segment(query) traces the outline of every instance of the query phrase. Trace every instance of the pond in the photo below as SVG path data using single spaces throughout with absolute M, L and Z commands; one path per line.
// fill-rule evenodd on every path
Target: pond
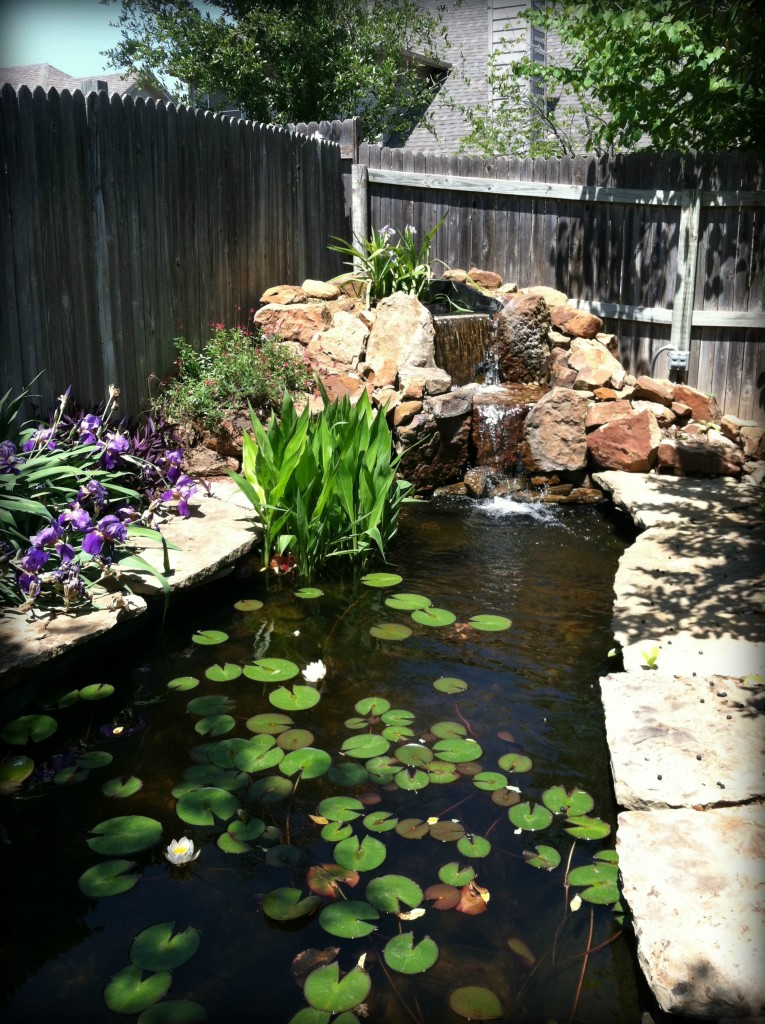
M 614 893 L 614 807 L 597 678 L 615 666 L 610 628 L 614 573 L 628 532 L 601 510 L 453 499 L 405 507 L 390 570 L 402 578 L 320 584 L 320 596 L 246 570 L 175 603 L 164 630 L 144 627 L 125 643 L 88 652 L 24 702 L 18 692 L 4 698 L 4 753 L 34 760 L 35 770 L 3 802 L 3 1020 L 10 1022 L 138 1020 L 143 1023 L 210 1021 L 315 1024 L 331 1020 L 434 1024 L 482 1019 L 635 1023 L 650 1005 Z M 180 867 L 169 864 L 163 850 L 182 835 L 193 840 L 200 857 Z M 312 685 L 297 672 L 321 660 L 327 676 Z M 41 737 L 23 743 L 25 728 Z

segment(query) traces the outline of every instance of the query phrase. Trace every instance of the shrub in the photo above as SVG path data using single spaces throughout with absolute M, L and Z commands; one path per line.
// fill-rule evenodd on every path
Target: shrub
M 411 485 L 396 478 L 397 458 L 392 458 L 392 440 L 385 416 L 373 411 L 366 391 L 354 407 L 347 397 L 329 404 L 325 390 L 320 385 L 326 408 L 312 417 L 306 407 L 299 417 L 289 396 L 285 395 L 279 421 L 272 413 L 267 432 L 253 413 L 251 417 L 252 433 L 244 436 L 242 475 L 230 473 L 252 504 L 261 520 L 264 569 L 276 555 L 295 563 L 300 576 L 311 580 L 331 559 L 342 559 L 356 568 L 363 568 L 376 554 L 383 558 L 396 533 L 400 504 L 410 496 Z
M 201 352 L 196 352 L 182 336 L 175 340 L 177 375 L 161 383 L 159 393 L 152 399 L 152 412 L 163 414 L 168 421 L 178 424 L 194 424 L 205 430 L 215 431 L 223 421 L 248 405 L 252 406 L 263 420 L 280 405 L 285 392 L 300 392 L 312 389 L 313 378 L 309 364 L 283 343 L 257 332 L 253 334 L 242 324 L 227 329 L 223 324 L 213 324 L 213 335 Z

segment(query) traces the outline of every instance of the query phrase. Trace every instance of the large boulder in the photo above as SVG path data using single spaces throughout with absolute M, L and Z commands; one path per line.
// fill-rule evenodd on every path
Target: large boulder
M 539 473 L 576 472 L 585 470 L 587 458 L 587 446 L 585 422 L 590 399 L 586 394 L 557 386 L 546 394 L 528 413 L 524 427 L 523 461 L 526 471 Z
M 520 294 L 511 299 L 493 318 L 498 358 L 499 374 L 501 382 L 539 383 L 543 381 L 551 349 L 548 334 L 550 327 L 550 310 L 542 296 Z
M 307 347 L 307 354 L 312 363 L 317 366 L 329 366 L 355 369 L 364 353 L 369 331 L 362 321 L 352 313 L 339 311 L 334 314 L 331 327 L 313 336 Z
M 626 372 L 620 362 L 613 357 L 604 344 L 594 339 L 574 338 L 568 354 L 568 366 L 577 371 L 574 389 L 593 392 L 602 387 L 610 385 L 618 390 L 624 382 Z
M 721 411 L 714 396 L 702 392 L 688 385 L 676 384 L 674 388 L 673 401 L 684 405 L 690 408 L 692 418 L 697 421 L 718 421 L 721 416 Z
M 331 326 L 332 317 L 330 312 L 323 303 L 269 303 L 258 309 L 253 318 L 254 324 L 262 330 L 265 335 L 281 338 L 285 340 L 296 341 L 307 346 L 318 330 L 322 331 Z
M 594 339 L 598 333 L 602 333 L 604 325 L 602 320 L 598 316 L 577 309 L 568 305 L 559 305 L 552 310 L 552 323 L 555 328 L 573 337 Z
M 381 371 L 386 362 L 391 360 L 399 366 L 423 367 L 435 367 L 435 334 L 432 316 L 425 306 L 414 296 L 400 292 L 396 292 L 380 301 L 376 308 L 376 314 L 367 344 L 366 363 L 376 372 Z
M 662 436 L 654 413 L 648 409 L 623 417 L 619 417 L 597 428 L 587 435 L 587 446 L 591 460 L 599 470 L 619 470 L 629 472 L 648 472 L 655 464 Z
M 658 449 L 658 471 L 679 476 L 699 474 L 721 476 L 740 476 L 745 462 L 744 452 L 733 442 L 718 434 L 714 440 L 701 434 L 691 438 L 677 438 L 663 440 Z
M 422 411 L 414 416 L 411 422 L 398 430 L 398 448 L 403 454 L 398 468 L 402 476 L 413 484 L 418 493 L 431 492 L 436 488 L 462 479 L 468 463 L 472 408 L 472 392 L 468 389 L 458 389 L 447 394 L 431 397 L 425 401 Z

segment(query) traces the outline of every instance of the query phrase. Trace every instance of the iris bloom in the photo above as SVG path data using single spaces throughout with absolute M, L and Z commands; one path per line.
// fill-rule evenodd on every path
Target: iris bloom
M 181 866 L 191 862 L 197 859 L 201 851 L 195 851 L 194 841 L 186 837 L 182 837 L 178 840 L 173 839 L 164 852 L 164 855 L 169 862 L 175 866 Z
M 116 541 L 124 543 L 127 537 L 127 530 L 123 523 L 114 515 L 106 515 L 99 522 L 86 533 L 82 543 L 82 550 L 91 555 L 99 555 L 105 544 L 111 545 Z
M 302 674 L 307 682 L 313 684 L 320 682 L 325 678 L 327 670 L 323 661 L 319 660 L 310 663 L 302 670 Z
M 190 510 L 188 504 L 189 499 L 193 496 L 196 491 L 196 485 L 190 476 L 184 474 L 178 478 L 172 488 L 164 492 L 161 496 L 162 501 L 167 502 L 174 500 L 178 500 L 177 511 L 182 517 L 188 518 L 190 514 Z

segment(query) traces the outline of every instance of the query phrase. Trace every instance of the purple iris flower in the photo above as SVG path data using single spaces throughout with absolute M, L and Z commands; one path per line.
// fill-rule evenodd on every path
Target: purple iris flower
M 0 443 L 0 473 L 18 474 L 17 466 L 23 464 L 26 460 L 17 454 L 17 447 L 11 440 L 6 440 Z
M 129 450 L 130 444 L 129 439 L 116 432 L 106 434 L 104 449 L 101 458 L 102 463 L 106 469 L 113 470 L 119 459 L 121 454 Z
M 58 522 L 61 527 L 70 526 L 79 531 L 87 531 L 92 525 L 90 514 L 84 509 L 80 507 L 79 503 L 75 502 L 71 507 L 59 515 Z
M 91 555 L 99 555 L 105 544 L 110 546 L 115 542 L 125 542 L 127 535 L 127 527 L 114 515 L 107 515 L 86 533 L 82 543 L 82 550 Z
M 167 450 L 164 457 L 165 475 L 170 484 L 175 484 L 181 475 L 181 471 L 183 458 L 183 452 L 181 449 Z
M 37 547 L 42 548 L 56 543 L 61 537 L 63 530 L 61 525 L 56 520 L 51 520 L 50 524 L 42 529 L 35 535 L 30 538 L 30 542 Z
M 41 588 L 40 581 L 35 573 L 23 572 L 19 577 L 18 583 L 21 590 L 30 598 L 34 599 L 39 595 Z
M 22 447 L 23 451 L 27 452 L 32 450 L 36 447 L 45 447 L 51 450 L 55 450 L 57 446 L 55 438 L 55 427 L 41 428 L 35 431 L 25 443 Z
M 176 482 L 173 488 L 164 492 L 161 497 L 163 501 L 178 500 L 177 511 L 183 518 L 188 518 L 190 514 L 190 510 L 188 505 L 188 501 L 196 491 L 196 485 L 189 475 L 182 475 Z
M 80 422 L 79 426 L 80 438 L 80 442 L 84 444 L 94 444 L 97 439 L 97 431 L 102 427 L 102 418 L 94 414 L 87 414 Z
M 67 564 L 74 558 L 75 552 L 73 547 L 69 544 L 63 541 L 62 541 L 57 544 L 55 549 L 62 563 Z
M 26 553 L 19 560 L 20 567 L 27 573 L 36 574 L 46 563 L 50 559 L 50 554 L 37 547 L 30 547 Z
M 108 499 L 108 493 L 105 487 L 97 480 L 91 479 L 79 489 L 77 496 L 77 502 L 83 502 L 92 501 L 97 510 L 104 507 Z

